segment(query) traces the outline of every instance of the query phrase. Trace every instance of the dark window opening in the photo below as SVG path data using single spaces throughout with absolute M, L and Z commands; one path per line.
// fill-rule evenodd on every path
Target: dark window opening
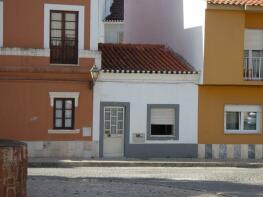
M 173 135 L 173 125 L 153 125 L 152 123 L 151 128 L 151 135 L 157 135 L 162 136 Z
M 62 130 L 63 129 L 68 129 L 66 130 L 74 129 L 74 121 L 75 103 L 75 99 L 61 98 L 55 98 L 54 101 L 54 129 Z
M 51 49 L 50 56 L 50 63 L 59 64 L 77 64 L 78 62 L 78 12 L 60 11 L 51 11 L 50 14 L 50 51 Z

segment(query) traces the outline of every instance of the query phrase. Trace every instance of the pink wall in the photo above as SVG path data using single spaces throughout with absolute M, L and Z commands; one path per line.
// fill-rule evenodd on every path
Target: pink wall
M 201 71 L 203 66 L 203 51 L 204 23 L 206 3 L 202 0 L 125 0 L 125 13 L 124 36 L 124 43 L 154 43 L 165 44 L 181 55 L 192 65 L 198 70 Z

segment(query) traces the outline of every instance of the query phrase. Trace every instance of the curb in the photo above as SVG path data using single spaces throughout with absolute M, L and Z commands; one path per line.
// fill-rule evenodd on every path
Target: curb
M 33 168 L 64 168 L 85 167 L 228 167 L 249 168 L 263 168 L 263 163 L 241 162 L 131 162 L 105 161 L 88 161 L 80 162 L 82 161 L 64 162 L 32 162 L 28 161 L 28 167 Z

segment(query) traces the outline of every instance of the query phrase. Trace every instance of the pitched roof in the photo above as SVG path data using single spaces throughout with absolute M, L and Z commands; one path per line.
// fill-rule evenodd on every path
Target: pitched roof
M 211 4 L 229 5 L 234 5 L 247 6 L 245 5 L 252 6 L 263 6 L 263 0 L 208 0 L 208 3 Z
M 124 19 L 124 0 L 113 0 L 113 2 L 110 9 L 111 14 L 106 17 L 105 20 L 106 21 L 123 21 Z
M 182 74 L 180 73 L 192 74 L 197 73 L 184 59 L 163 45 L 141 44 L 99 44 L 99 49 L 102 53 L 102 70 L 109 72 L 142 73 L 177 73 Z

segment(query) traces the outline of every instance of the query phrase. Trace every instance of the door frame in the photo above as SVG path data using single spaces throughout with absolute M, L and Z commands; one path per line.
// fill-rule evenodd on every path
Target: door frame
M 127 147 L 129 143 L 129 138 L 130 130 L 129 132 L 130 126 L 130 103 L 126 102 L 100 102 L 100 121 L 99 119 L 100 124 L 100 128 L 99 145 L 99 157 L 101 158 L 103 157 L 104 139 L 104 107 L 112 106 L 113 107 L 124 107 L 124 129 L 124 137 L 123 146 L 124 148 L 123 153 L 123 157 L 126 157 L 126 153 Z

